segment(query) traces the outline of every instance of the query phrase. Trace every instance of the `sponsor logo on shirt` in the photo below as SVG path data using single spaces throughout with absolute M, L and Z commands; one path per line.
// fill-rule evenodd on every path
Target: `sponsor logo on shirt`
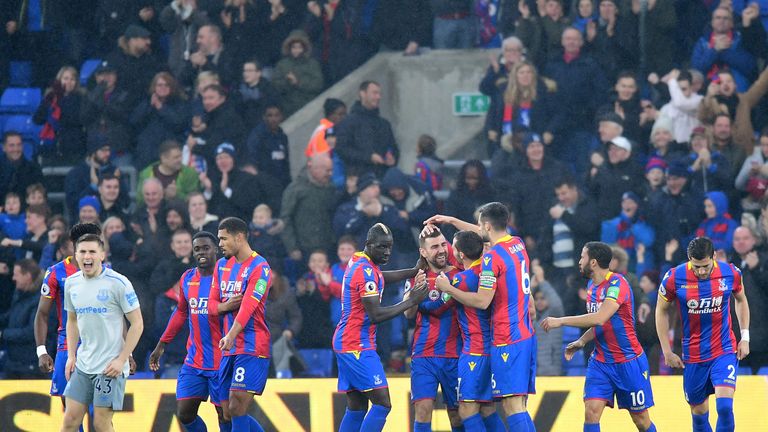
M 197 298 L 193 297 L 188 300 L 191 314 L 196 315 L 200 314 L 207 315 L 208 313 L 208 297 L 201 297 Z
M 98 307 L 86 306 L 88 307 L 75 308 L 75 313 L 79 315 L 92 314 L 104 314 L 108 312 L 108 308 L 104 307 Z
M 722 311 L 723 296 L 719 296 L 715 297 L 711 297 L 698 299 L 691 299 L 686 302 L 689 314 L 708 314 L 720 312 Z

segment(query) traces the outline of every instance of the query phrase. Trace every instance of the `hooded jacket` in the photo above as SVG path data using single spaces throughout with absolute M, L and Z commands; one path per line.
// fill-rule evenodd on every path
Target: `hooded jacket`
M 710 238 L 714 244 L 715 250 L 723 249 L 728 253 L 732 252 L 733 248 L 733 234 L 735 230 L 739 225 L 731 216 L 728 212 L 729 204 L 728 199 L 723 192 L 715 191 L 706 193 L 706 198 L 712 202 L 716 211 L 716 215 L 701 222 L 696 232 L 696 236 L 705 236 Z
M 398 210 L 403 210 L 409 213 L 408 223 L 414 236 L 414 239 L 418 239 L 418 236 L 421 231 L 424 221 L 437 211 L 434 199 L 424 183 L 412 177 L 409 177 L 396 167 L 391 167 L 385 174 L 382 180 L 381 187 L 382 193 L 389 198 L 382 200 L 386 204 L 388 199 Z M 405 198 L 400 201 L 396 201 L 390 197 L 388 191 L 394 188 L 398 188 L 405 191 Z
M 332 184 L 322 186 L 311 181 L 305 167 L 291 184 L 290 183 L 283 193 L 280 219 L 285 222 L 285 227 L 282 233 L 282 239 L 287 251 L 300 250 L 306 254 L 316 249 L 328 250 L 332 249 L 335 240 L 332 228 L 334 213 L 337 201 L 336 191 Z
M 306 34 L 302 31 L 293 31 L 283 44 L 283 57 L 276 65 L 273 76 L 273 85 L 281 95 L 286 117 L 291 115 L 313 99 L 322 91 L 324 83 L 320 63 L 311 56 L 312 47 Z M 305 50 L 299 57 L 292 57 L 291 52 L 291 46 L 295 43 L 301 43 Z M 296 78 L 296 84 L 291 83 L 286 77 L 291 72 Z

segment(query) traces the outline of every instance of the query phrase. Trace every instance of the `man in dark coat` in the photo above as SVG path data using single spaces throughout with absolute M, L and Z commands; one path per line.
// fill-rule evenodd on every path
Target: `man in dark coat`
M 588 188 L 594 199 L 598 208 L 600 220 L 606 220 L 617 216 L 621 209 L 621 198 L 624 193 L 631 191 L 638 195 L 643 194 L 644 176 L 644 169 L 631 157 L 632 145 L 626 138 L 619 136 L 608 143 L 607 158 L 600 167 L 592 167 L 587 182 Z
M 42 172 L 40 166 L 34 161 L 27 160 L 23 155 L 23 144 L 21 135 L 13 131 L 8 131 L 4 133 L 3 144 L 3 153 L 0 157 L 0 196 L 3 199 L 8 192 L 14 192 L 23 199 L 26 195 L 26 190 L 29 185 L 40 182 L 42 178 Z
M 256 177 L 237 168 L 235 160 L 237 156 L 234 145 L 225 142 L 216 147 L 215 169 L 209 171 L 211 177 L 205 176 L 201 177 L 201 184 L 204 189 L 204 196 L 209 201 L 211 212 L 222 218 L 233 216 L 246 220 L 251 220 L 253 209 L 263 201 L 264 193 L 258 186 Z
M 156 73 L 162 70 L 164 66 L 153 54 L 151 50 L 151 33 L 141 26 L 132 24 L 128 26 L 123 34 L 119 39 L 117 49 L 108 55 L 106 60 L 117 72 L 121 78 L 118 82 L 118 88 L 126 91 L 130 97 L 128 114 L 132 111 L 138 103 L 147 93 L 151 81 Z
M 215 162 L 215 152 L 218 146 L 226 141 L 235 147 L 237 155 L 242 156 L 243 152 L 242 148 L 245 141 L 246 131 L 241 117 L 236 110 L 236 106 L 228 101 L 225 89 L 219 85 L 212 85 L 205 88 L 202 93 L 203 105 L 205 112 L 202 117 L 193 116 L 191 128 L 192 132 L 187 139 L 187 146 L 191 146 L 195 153 L 205 158 L 209 166 L 213 166 Z

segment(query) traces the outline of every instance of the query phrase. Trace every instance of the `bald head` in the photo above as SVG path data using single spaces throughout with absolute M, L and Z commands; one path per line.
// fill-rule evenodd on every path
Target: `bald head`
M 749 228 L 743 226 L 739 226 L 734 232 L 733 237 L 733 245 L 734 249 L 738 254 L 743 256 L 750 252 L 754 249 L 756 242 L 755 236 Z
M 314 154 L 308 161 L 307 166 L 310 179 L 314 182 L 321 185 L 327 185 L 330 181 L 333 169 L 333 162 L 328 152 Z
M 162 184 L 156 177 L 152 177 L 145 180 L 142 185 L 142 193 L 146 206 L 151 209 L 155 209 L 159 207 L 164 197 L 164 192 Z

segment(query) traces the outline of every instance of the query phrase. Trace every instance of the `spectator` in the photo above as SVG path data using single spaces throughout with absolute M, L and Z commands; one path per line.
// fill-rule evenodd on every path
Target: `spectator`
M 280 58 L 281 54 L 281 50 L 280 41 L 284 41 L 288 37 L 290 32 L 299 27 L 304 13 L 303 8 L 305 7 L 303 3 L 295 2 L 288 2 L 281 0 L 268 0 L 270 8 L 268 12 L 266 21 L 263 25 L 262 42 L 258 49 L 257 57 L 265 66 L 274 66 Z
M 486 117 L 485 129 L 486 133 L 490 130 L 492 121 L 493 121 L 501 103 L 503 94 L 508 85 L 508 78 L 513 69 L 516 64 L 524 59 L 525 48 L 521 40 L 515 36 L 505 38 L 502 44 L 502 52 L 499 57 L 495 53 L 490 55 L 490 64 L 483 79 L 480 83 L 479 87 L 479 91 L 490 98 L 490 103 Z
M 737 227 L 733 234 L 733 248 L 734 252 L 729 261 L 741 268 L 743 284 L 749 295 L 750 314 L 751 342 L 756 349 L 751 350 L 750 355 L 744 362 L 755 374 L 762 367 L 768 366 L 768 316 L 763 312 L 768 305 L 768 255 L 764 247 L 758 247 L 755 235 L 750 229 L 743 227 Z
M 332 162 L 326 153 L 320 153 L 313 156 L 308 160 L 306 168 L 302 170 L 295 180 L 286 188 L 283 194 L 280 218 L 285 224 L 285 228 L 282 234 L 282 240 L 292 259 L 301 260 L 307 257 L 310 252 L 317 250 L 332 251 L 334 241 L 333 224 L 335 211 L 338 198 L 334 187 L 330 183 L 332 171 Z
M 553 131 L 555 154 L 563 161 L 575 165 L 578 174 L 586 173 L 588 156 L 593 146 L 593 137 L 591 130 L 596 109 L 603 103 L 608 85 L 602 70 L 592 57 L 582 51 L 584 41 L 581 34 L 576 28 L 567 28 L 562 35 L 563 55 L 549 60 L 543 74 L 556 82 L 557 90 L 553 96 L 558 102 L 553 108 L 551 123 L 557 127 Z
M 423 227 L 423 221 L 434 215 L 437 211 L 434 198 L 427 188 L 421 181 L 407 175 L 396 167 L 392 167 L 386 172 L 381 184 L 385 197 L 385 202 L 390 203 L 396 208 L 400 216 L 410 225 L 413 236 L 412 240 L 416 241 Z M 409 250 L 411 246 L 415 247 L 415 243 L 405 241 L 405 245 Z
M 279 235 L 283 230 L 284 225 L 282 221 L 278 219 L 273 219 L 272 209 L 267 204 L 258 204 L 253 211 L 253 216 L 249 225 L 249 243 L 252 249 L 260 253 L 270 263 L 281 264 L 287 255 Z
M 666 117 L 660 117 L 655 121 L 651 130 L 651 143 L 653 148 L 649 154 L 652 158 L 658 159 L 666 164 L 676 160 L 684 158 L 687 151 L 686 147 L 675 140 L 672 131 L 673 127 L 670 119 Z M 689 141 L 690 134 L 681 142 L 685 143 Z
M 216 84 L 206 87 L 202 92 L 204 115 L 192 117 L 191 133 L 188 137 L 186 144 L 189 149 L 206 160 L 208 166 L 213 166 L 217 147 L 224 142 L 229 143 L 235 147 L 237 153 L 241 153 L 241 148 L 245 141 L 246 130 L 241 118 L 234 104 L 228 101 L 225 89 L 221 86 Z
M 479 160 L 474 159 L 466 162 L 461 166 L 457 179 L 456 188 L 452 190 L 445 204 L 446 215 L 455 217 L 460 220 L 465 221 L 475 221 L 474 214 L 477 208 L 486 203 L 494 201 L 495 197 L 495 192 L 491 184 L 485 165 Z M 452 228 L 446 225 L 443 229 L 444 234 L 449 237 L 453 234 Z
M 290 359 L 297 354 L 293 340 L 299 334 L 303 327 L 303 317 L 298 305 L 296 295 L 292 290 L 288 279 L 278 272 L 274 271 L 272 287 L 269 291 L 265 311 L 266 320 L 271 337 L 272 349 L 272 359 L 278 378 L 292 378 Z M 307 321 L 313 323 L 308 327 L 313 327 L 317 322 Z
M 570 23 L 570 19 L 564 15 L 563 6 L 561 0 L 547 0 L 542 2 L 537 2 L 538 9 L 535 13 L 531 12 L 528 1 L 519 2 L 518 9 L 520 13 L 520 17 L 517 22 L 515 32 L 527 48 L 531 59 L 534 63 L 541 66 L 558 52 L 560 48 L 560 40 L 561 36 Z
M 640 53 L 644 53 L 645 65 L 640 64 L 644 71 L 648 71 L 663 75 L 671 70 L 676 60 L 675 45 L 676 47 L 675 32 L 678 26 L 676 3 L 668 0 L 651 0 L 647 2 L 644 21 L 645 31 L 644 39 L 638 39 L 642 44 L 643 40 L 645 44 L 639 46 Z M 643 15 L 641 11 L 642 0 L 631 0 L 632 21 L 637 25 Z
M 703 192 L 716 190 L 730 192 L 733 188 L 733 183 L 730 169 L 730 165 L 724 156 L 718 151 L 712 148 L 711 143 L 711 137 L 707 130 L 703 127 L 699 127 L 693 130 L 690 142 L 690 153 L 684 160 L 688 165 L 688 169 L 691 174 L 691 186 Z
M 44 185 L 38 182 L 31 185 L 26 188 L 26 199 L 25 201 L 27 206 L 34 205 L 48 205 L 47 195 L 47 191 Z
M 336 325 L 341 317 L 341 289 L 344 275 L 346 271 L 349 262 L 354 254 L 358 249 L 356 241 L 352 236 L 343 236 L 338 239 L 337 254 L 338 262 L 331 267 L 331 273 L 332 279 L 327 285 L 331 294 L 329 305 L 331 321 L 332 325 Z
M 635 160 L 630 158 L 632 150 L 632 144 L 625 138 L 620 136 L 609 142 L 607 150 L 607 161 L 600 167 L 593 167 L 587 182 L 590 192 L 594 198 L 597 206 L 600 220 L 604 220 L 612 218 L 619 214 L 622 195 L 626 192 L 642 193 L 644 178 L 644 170 Z
M 744 149 L 733 141 L 732 128 L 731 129 L 732 121 L 730 117 L 724 114 L 716 115 L 712 130 L 712 150 L 721 153 L 727 162 L 727 168 L 730 176 L 729 187 L 733 186 L 736 175 L 742 166 L 747 154 Z
M 571 18 L 572 26 L 581 32 L 583 36 L 586 36 L 587 26 L 599 19 L 598 13 L 596 10 L 596 6 L 592 0 L 579 0 L 579 1 L 571 3 Z
M 533 275 L 531 281 L 534 303 L 536 311 L 535 328 L 537 332 L 537 362 L 539 366 L 537 370 L 537 376 L 560 376 L 562 372 L 562 360 L 563 332 L 562 328 L 555 329 L 549 332 L 542 331 L 540 324 L 543 319 L 552 316 L 564 316 L 564 310 L 562 301 L 556 291 L 545 278 L 543 267 L 536 261 L 531 268 Z
M 634 15 L 626 11 L 622 14 L 617 0 L 599 0 L 599 19 L 587 26 L 586 35 L 587 49 L 593 56 L 610 81 L 616 80 L 620 71 L 636 69 L 638 61 L 638 43 L 637 22 Z
M 110 263 L 111 261 L 111 252 L 109 246 L 109 241 L 113 234 L 118 233 L 124 233 L 126 230 L 126 223 L 122 219 L 118 217 L 112 216 L 103 221 L 101 225 L 104 237 L 106 241 L 104 250 L 105 252 L 105 262 Z
M 768 128 L 764 128 L 760 135 L 759 142 L 759 146 L 755 148 L 751 156 L 745 160 L 735 180 L 735 188 L 739 191 L 748 193 L 741 201 L 741 206 L 744 211 L 756 212 L 760 207 L 760 201 L 765 194 L 765 192 L 768 187 Z
M 33 259 L 24 259 L 17 262 L 13 267 L 13 280 L 15 284 L 15 290 L 10 308 L 0 315 L 0 340 L 7 349 L 7 359 L 4 369 L 5 377 L 11 379 L 41 379 L 46 376 L 36 368 L 34 349 L 35 345 L 34 334 L 34 320 L 40 295 L 39 290 L 42 280 L 42 272 Z
M 346 117 L 347 113 L 347 108 L 343 101 L 333 98 L 329 98 L 325 100 L 323 107 L 325 116 L 317 127 L 313 132 L 310 138 L 304 153 L 309 158 L 316 154 L 328 152 L 332 159 L 333 163 L 333 167 L 332 182 L 337 189 L 343 189 L 345 180 L 345 170 L 344 165 L 339 155 L 335 150 L 337 140 L 336 133 L 336 125 Z
M 648 153 L 645 143 L 643 129 L 649 129 L 653 122 L 643 110 L 643 104 L 651 104 L 651 101 L 641 101 L 638 92 L 637 81 L 633 72 L 623 71 L 618 73 L 612 93 L 612 99 L 610 103 L 598 109 L 598 118 L 602 119 L 607 114 L 617 114 L 622 130 L 621 135 L 627 138 L 636 145 L 635 151 L 637 155 L 644 155 Z M 613 5 L 613 0 L 603 0 L 602 5 Z
M 371 172 L 380 177 L 387 168 L 397 164 L 399 157 L 399 149 L 392 130 L 390 123 L 379 115 L 379 107 L 381 96 L 381 87 L 378 83 L 371 81 L 364 81 L 359 88 L 359 99 L 353 106 L 349 115 L 335 127 L 337 134 L 337 150 L 345 165 L 348 169 L 353 167 L 360 172 Z
M 311 56 L 312 47 L 305 32 L 301 30 L 295 30 L 283 43 L 283 57 L 277 64 L 273 73 L 273 82 L 281 97 L 286 116 L 289 117 L 317 96 L 323 90 L 323 76 L 319 62 Z
M 444 161 L 437 156 L 437 144 L 435 138 L 429 135 L 424 134 L 419 137 L 417 144 L 417 160 L 414 170 L 414 177 L 426 185 L 428 190 L 432 193 L 443 189 L 443 177 Z
M 103 222 L 110 217 L 117 217 L 125 222 L 129 219 L 130 209 L 129 205 L 120 200 L 121 188 L 122 186 L 120 178 L 111 173 L 107 173 L 99 177 L 98 184 L 98 200 L 100 211 L 98 215 L 98 219 Z
M 80 113 L 84 92 L 79 85 L 78 73 L 76 69 L 67 65 L 60 69 L 50 87 L 46 89 L 44 99 L 32 118 L 37 125 L 44 125 L 40 136 L 44 149 L 52 156 L 52 161 L 73 161 L 82 157 L 85 152 L 85 133 Z
M 203 71 L 211 71 L 216 73 L 220 77 L 222 85 L 229 86 L 236 82 L 237 64 L 236 54 L 231 48 L 225 45 L 220 28 L 216 25 L 208 23 L 203 25 L 198 29 L 196 39 L 197 48 L 194 52 L 190 54 L 185 66 L 181 81 L 191 86 L 193 78 Z
M 135 166 L 142 169 L 159 158 L 158 144 L 168 140 L 183 140 L 183 133 L 189 121 L 188 108 L 186 101 L 186 97 L 173 76 L 167 72 L 160 72 L 153 78 L 149 88 L 149 98 L 144 100 L 133 110 L 130 120 L 131 124 L 137 132 L 136 160 Z
M 236 99 L 237 110 L 241 113 L 246 127 L 250 130 L 257 126 L 262 120 L 266 106 L 271 103 L 278 103 L 280 98 L 277 91 L 267 78 L 263 76 L 261 64 L 255 58 L 244 62 L 242 68 L 242 81 L 235 90 L 233 95 Z
M 235 162 L 236 154 L 235 146 L 226 142 L 219 145 L 216 150 L 215 165 L 216 169 L 212 171 L 210 179 L 207 175 L 200 176 L 200 181 L 205 198 L 209 202 L 212 212 L 222 218 L 234 216 L 247 220 L 253 209 L 261 200 L 263 193 L 258 186 L 255 176 L 238 169 Z
M 226 0 L 218 17 L 225 40 L 232 51 L 235 66 L 241 65 L 246 59 L 251 58 L 258 53 L 261 42 L 256 42 L 263 38 L 263 30 L 266 25 L 266 6 L 264 2 L 258 3 L 246 0 Z
M 26 233 L 26 215 L 21 210 L 21 201 L 19 196 L 14 192 L 10 192 L 5 195 L 4 200 L 3 212 L 0 212 L 0 232 L 3 238 L 7 238 L 11 240 L 21 240 Z
M 665 174 L 668 164 L 662 159 L 654 156 L 649 159 L 645 167 L 645 177 L 646 181 L 642 196 L 647 200 L 653 192 L 659 190 L 664 186 Z
M 326 251 L 316 250 L 309 255 L 308 264 L 309 272 L 304 276 L 303 280 L 308 284 L 314 283 L 324 302 L 328 303 L 330 311 L 329 318 L 332 323 L 337 323 L 341 315 L 341 295 L 342 283 L 341 279 L 337 281 L 334 276 L 334 272 L 330 265 Z M 349 250 L 349 244 L 346 244 L 347 248 L 344 250 Z M 346 268 L 346 261 L 344 264 Z
M 655 232 L 651 226 L 645 222 L 640 206 L 642 202 L 638 195 L 633 192 L 625 192 L 621 199 L 621 213 L 615 218 L 602 221 L 600 241 L 610 244 L 616 244 L 627 253 L 629 261 L 628 267 L 631 272 L 638 274 L 644 273 L 648 269 L 653 269 L 655 265 L 652 248 L 655 238 Z
M 140 183 L 149 178 L 157 178 L 163 186 L 164 192 L 164 197 L 169 200 L 176 198 L 184 201 L 190 192 L 198 191 L 200 187 L 197 173 L 193 168 L 182 165 L 182 152 L 180 144 L 173 140 L 166 140 L 159 146 L 158 151 L 160 158 L 159 162 L 155 162 L 140 172 L 138 181 Z M 143 202 L 143 195 L 139 195 L 136 200 L 140 206 Z
M 124 33 L 117 41 L 117 48 L 105 58 L 107 63 L 113 67 L 117 73 L 118 77 L 123 77 L 117 83 L 118 87 L 126 91 L 130 98 L 127 105 L 128 109 L 126 116 L 136 106 L 141 96 L 149 86 L 155 74 L 162 69 L 162 65 L 152 53 L 151 48 L 151 33 L 145 28 L 136 24 L 131 24 L 126 28 Z
M 168 234 L 171 234 L 178 230 L 185 230 L 191 233 L 191 229 L 187 207 L 185 202 L 177 199 L 171 199 L 166 202 L 165 223 L 165 227 L 167 228 Z
M 432 14 L 434 18 L 433 25 L 433 47 L 436 49 L 465 49 L 472 48 L 475 42 L 476 31 L 475 24 L 475 20 L 472 14 L 472 2 L 469 0 L 430 0 Z
M 156 262 L 161 256 L 163 251 L 167 251 L 168 245 L 161 240 L 168 235 L 165 232 L 165 210 L 166 202 L 164 198 L 164 190 L 159 179 L 152 177 L 143 181 L 141 188 L 141 192 L 143 196 L 143 204 L 139 206 L 134 214 L 131 222 L 131 226 L 135 234 L 142 241 L 139 245 L 147 257 L 152 257 L 151 263 Z
M 195 37 L 202 26 L 208 23 L 208 17 L 205 11 L 199 9 L 197 0 L 173 0 L 160 11 L 159 21 L 165 33 L 169 34 L 168 63 L 170 70 L 174 76 L 178 77 L 182 75 L 186 66 L 186 61 L 195 48 Z
M 624 119 L 612 109 L 611 109 L 601 113 L 597 116 L 598 130 L 598 134 L 601 144 L 603 144 L 603 149 L 606 150 L 611 141 L 623 135 L 624 129 Z
M 37 87 L 42 87 L 50 78 L 60 63 L 62 54 L 59 42 L 60 30 L 64 24 L 70 24 L 63 22 L 65 16 L 61 7 L 53 7 L 47 2 L 28 2 L 21 0 L 13 0 L 4 3 L 0 15 L 9 44 L 16 57 L 32 61 L 32 82 Z
M 706 217 L 700 224 L 696 232 L 696 237 L 701 237 L 705 236 L 711 239 L 714 245 L 716 253 L 730 254 L 733 250 L 733 239 L 734 231 L 739 225 L 731 216 L 728 212 L 729 205 L 727 196 L 723 192 L 717 191 L 707 192 L 704 201 L 704 210 Z
M 640 278 L 638 283 L 642 295 L 635 298 L 634 300 L 637 305 L 636 310 L 636 328 L 638 340 L 642 346 L 644 351 L 648 355 L 650 369 L 652 374 L 658 374 L 659 360 L 659 340 L 656 333 L 655 322 L 655 310 L 658 299 L 657 291 L 660 283 L 659 272 L 654 270 L 650 270 L 643 273 Z M 636 289 L 633 294 L 638 291 Z
M 686 142 L 694 128 L 700 125 L 697 115 L 698 108 L 704 98 L 693 90 L 693 76 L 687 71 L 680 72 L 678 69 L 674 69 L 662 78 L 662 82 L 666 82 L 671 98 L 670 102 L 663 106 L 660 111 L 660 117 L 657 122 L 663 119 L 668 119 L 674 140 L 680 143 Z
M 251 131 L 246 141 L 247 161 L 257 167 L 258 171 L 270 176 L 278 181 L 282 190 L 291 182 L 289 161 L 290 162 L 288 138 L 280 126 L 284 118 L 281 108 L 273 103 L 265 107 L 263 122 Z
M 6 131 L 3 136 L 3 154 L 0 158 L 0 196 L 5 197 L 8 192 L 14 192 L 20 197 L 24 195 L 28 186 L 38 182 L 42 179 L 42 171 L 39 165 L 34 161 L 26 159 L 23 155 L 23 146 L 22 137 L 18 132 L 12 131 Z
M 92 196 L 85 196 L 80 199 L 78 205 L 78 223 L 91 223 L 98 224 L 100 221 L 99 216 L 102 210 L 99 201 L 98 197 L 90 195 Z
M 0 246 L 5 247 L 13 247 L 16 255 L 17 259 L 33 259 L 37 262 L 39 262 L 43 249 L 48 243 L 48 233 L 47 220 L 50 215 L 50 209 L 46 206 L 31 206 L 26 209 L 25 218 L 26 232 L 23 238 L 18 240 L 13 240 L 6 238 L 0 241 Z
M 218 230 L 219 217 L 215 215 L 208 213 L 208 204 L 202 192 L 194 191 L 187 196 L 188 207 L 188 211 L 190 218 L 190 224 L 194 233 L 205 231 L 212 233 L 216 233 Z
M 330 87 L 356 68 L 360 62 L 360 35 L 350 30 L 355 26 L 355 8 L 350 1 L 330 0 L 326 2 L 310 1 L 306 4 L 308 9 L 306 28 L 313 45 L 317 51 L 315 55 L 321 63 L 322 71 L 326 86 Z M 406 2 L 407 5 L 419 2 Z M 391 19 L 387 21 L 395 21 Z
M 165 257 L 157 263 L 150 276 L 148 288 L 144 299 L 140 299 L 140 304 L 149 310 L 154 311 L 154 306 L 156 298 L 164 295 L 167 291 L 179 289 L 178 284 L 180 278 L 185 271 L 195 266 L 192 256 L 192 236 L 190 232 L 183 228 L 174 230 L 170 238 L 169 244 L 172 255 Z M 141 300 L 146 300 L 149 304 L 145 305 Z M 167 321 L 160 324 L 164 325 Z M 164 249 L 168 249 L 167 245 Z
M 81 110 L 82 121 L 86 128 L 88 135 L 89 151 L 91 142 L 101 141 L 109 143 L 116 159 L 115 164 L 119 166 L 127 166 L 132 164 L 133 152 L 133 138 L 129 122 L 130 111 L 133 107 L 133 96 L 127 91 L 117 87 L 119 75 L 115 65 L 106 61 L 101 63 L 93 73 L 94 85 L 88 92 L 83 103 Z M 132 79 L 130 75 L 125 75 L 122 80 Z
M 747 49 L 740 31 L 734 30 L 732 9 L 720 5 L 712 14 L 711 27 L 712 31 L 706 34 L 699 39 L 694 48 L 691 60 L 692 66 L 710 77 L 722 70 L 729 70 L 736 83 L 736 88 L 742 92 L 747 90 L 755 72 L 755 58 Z

